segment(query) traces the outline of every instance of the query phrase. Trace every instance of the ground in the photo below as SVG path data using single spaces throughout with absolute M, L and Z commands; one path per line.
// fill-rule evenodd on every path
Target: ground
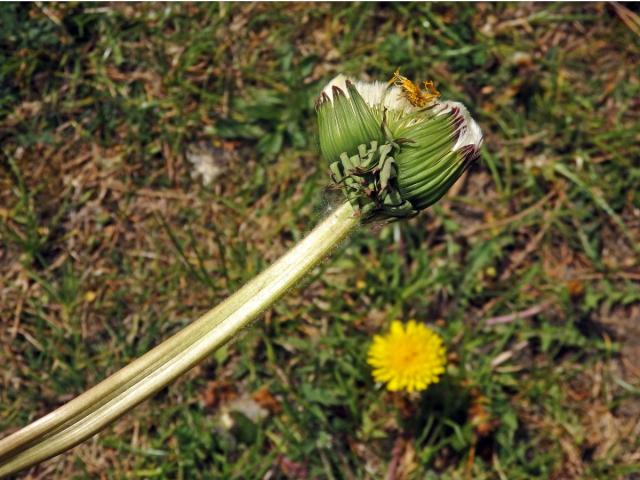
M 0 8 L 0 364 L 0 432 L 9 433 L 48 412 L 120 368 L 216 304 L 301 239 L 339 198 L 326 188 L 329 169 L 319 160 L 313 101 L 325 82 L 340 72 L 364 79 L 388 80 L 397 68 L 410 79 L 433 80 L 444 97 L 465 102 L 486 133 L 482 157 L 439 204 L 409 221 L 360 229 L 311 275 L 234 342 L 91 440 L 22 474 L 21 478 L 51 478 L 604 479 L 640 479 L 640 24 L 637 4 L 118 4 L 33 4 L 3 4 Z M 389 393 L 373 381 L 365 356 L 373 335 L 384 332 L 393 319 L 417 319 L 441 333 L 448 351 L 448 370 L 442 381 L 421 394 Z

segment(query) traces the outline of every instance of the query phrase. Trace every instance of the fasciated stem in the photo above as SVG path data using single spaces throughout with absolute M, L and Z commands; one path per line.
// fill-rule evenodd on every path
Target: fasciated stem
M 0 441 L 0 479 L 65 451 L 94 435 L 138 404 L 147 399 L 200 362 L 232 338 L 297 283 L 338 245 L 360 223 L 350 203 L 345 203 L 336 209 L 306 237 L 281 258 L 227 299 L 188 326 L 124 368 L 61 407 Z

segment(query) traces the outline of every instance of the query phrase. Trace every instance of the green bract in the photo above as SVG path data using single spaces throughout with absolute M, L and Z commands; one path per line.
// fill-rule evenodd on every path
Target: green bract
M 320 98 L 317 106 L 321 152 L 324 158 L 331 162 L 337 160 L 342 153 L 352 154 L 356 152 L 360 144 L 367 144 L 374 141 L 381 143 L 385 141 L 385 136 L 381 128 L 381 120 L 375 111 L 367 105 L 353 84 L 350 82 L 346 85 L 348 96 L 337 86 L 332 87 L 332 100 L 324 93 Z
M 411 216 L 439 200 L 473 161 L 478 157 L 482 139 L 481 131 L 461 103 L 432 101 L 425 106 L 415 106 L 409 103 L 401 87 L 381 83 L 352 82 L 340 75 L 326 87 L 317 102 L 321 156 L 329 163 L 333 182 L 342 189 L 347 197 L 363 216 L 363 220 Z

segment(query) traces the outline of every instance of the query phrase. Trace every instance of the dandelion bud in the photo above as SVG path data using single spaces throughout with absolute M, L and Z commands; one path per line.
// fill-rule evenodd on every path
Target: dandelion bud
M 364 220 L 412 216 L 439 200 L 472 162 L 478 158 L 482 140 L 482 132 L 463 104 L 439 100 L 439 94 L 432 82 L 424 82 L 423 89 L 396 72 L 389 83 L 352 81 L 340 74 L 324 88 L 316 104 L 320 134 L 320 147 L 322 155 L 329 164 L 333 182 L 341 188 L 354 207 L 362 214 Z

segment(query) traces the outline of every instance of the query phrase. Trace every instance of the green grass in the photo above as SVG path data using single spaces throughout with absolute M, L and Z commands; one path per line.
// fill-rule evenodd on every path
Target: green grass
M 640 254 L 639 39 L 609 4 L 363 4 L 136 4 L 5 4 L 0 7 L 0 336 L 0 431 L 12 431 L 58 406 L 126 364 L 224 298 L 308 232 L 335 198 L 326 190 L 328 167 L 319 164 L 313 100 L 327 80 L 339 72 L 386 80 L 398 66 L 408 78 L 433 79 L 444 97 L 466 102 L 486 133 L 483 155 L 455 191 L 418 218 L 388 226 L 360 229 L 308 279 L 233 343 L 92 440 L 30 471 L 51 478 L 376 478 L 631 479 L 640 474 Z M 449 354 L 448 373 L 441 383 L 416 396 L 392 395 L 373 383 L 365 356 L 370 340 L 396 318 L 426 321 L 444 336 Z M 192 174 L 192 149 L 210 156 L 222 173 L 208 187 Z M 252 420 L 238 411 L 238 399 L 256 399 L 265 410 Z M 534 308 L 539 312 L 497 325 L 490 319 Z

